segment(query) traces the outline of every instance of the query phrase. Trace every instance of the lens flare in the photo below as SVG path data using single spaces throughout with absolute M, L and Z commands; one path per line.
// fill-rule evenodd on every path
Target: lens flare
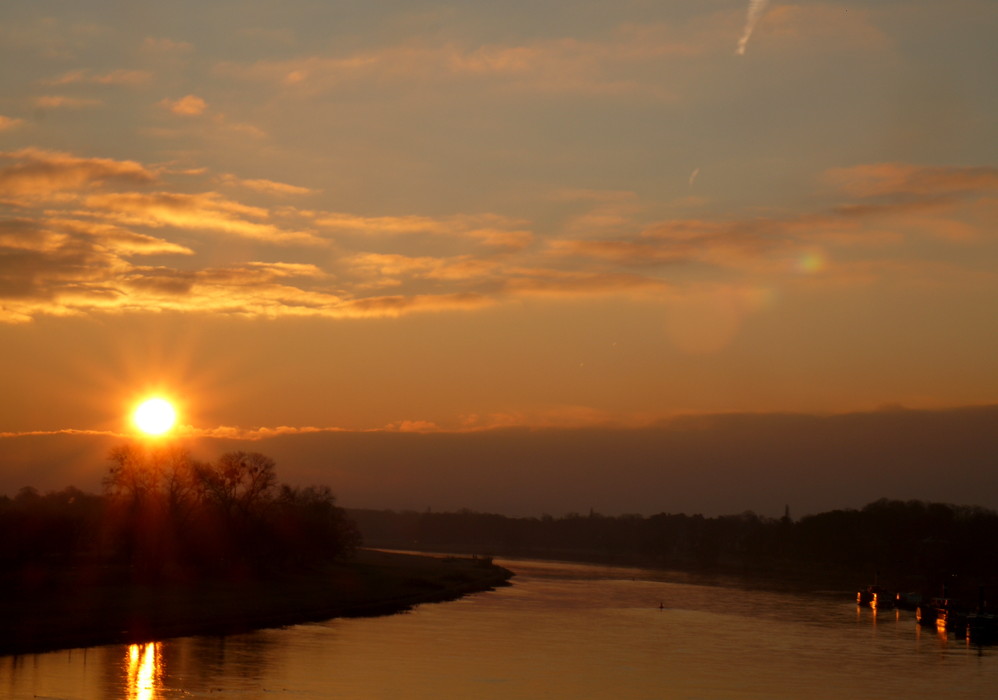
M 828 263 L 826 256 L 822 253 L 817 251 L 813 251 L 803 254 L 796 262 L 797 270 L 802 274 L 816 274 L 824 270 Z

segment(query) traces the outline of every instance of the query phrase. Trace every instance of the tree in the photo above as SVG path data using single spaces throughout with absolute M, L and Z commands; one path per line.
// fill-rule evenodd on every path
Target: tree
M 200 493 L 205 500 L 216 505 L 226 515 L 248 517 L 261 514 L 273 497 L 277 481 L 275 470 L 275 463 L 271 458 L 259 453 L 231 452 L 221 456 L 216 464 L 203 464 L 198 466 L 196 473 Z

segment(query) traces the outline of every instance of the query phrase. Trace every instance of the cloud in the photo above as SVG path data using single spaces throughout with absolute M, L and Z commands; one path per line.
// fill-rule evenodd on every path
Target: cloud
M 81 158 L 65 153 L 31 148 L 0 153 L 0 160 L 15 161 L 12 165 L 0 168 L 0 190 L 12 195 L 46 196 L 59 191 L 87 189 L 114 181 L 129 184 L 147 184 L 157 181 L 157 173 L 134 161 L 123 161 L 104 158 Z
M 203 114 L 207 108 L 207 104 L 204 99 L 193 94 L 189 94 L 176 100 L 163 99 L 159 104 L 174 114 L 182 116 L 197 116 Z
M 499 269 L 499 262 L 479 259 L 468 255 L 440 258 L 425 256 L 413 257 L 396 254 L 363 253 L 352 256 L 345 261 L 352 273 L 365 277 L 378 279 L 381 283 L 398 284 L 397 277 L 449 281 L 479 280 L 490 277 Z
M 170 229 L 194 233 L 193 242 L 205 241 L 204 234 L 222 233 L 260 242 L 293 247 L 329 244 L 314 233 L 286 227 L 281 221 L 311 222 L 318 215 L 285 205 L 273 209 L 237 202 L 216 192 L 130 191 L 109 185 L 170 185 L 171 170 L 153 170 L 136 162 L 91 158 L 35 149 L 0 153 L 0 187 L 18 197 L 22 217 L 0 223 L 0 317 L 5 322 L 25 322 L 41 315 L 162 312 L 209 313 L 259 317 L 303 316 L 333 318 L 398 316 L 406 313 L 475 308 L 494 303 L 502 270 L 499 262 L 466 254 L 437 257 L 363 251 L 324 258 L 324 263 L 340 270 L 340 280 L 314 261 L 252 260 L 205 267 L 189 234 L 183 242 L 170 240 Z M 521 244 L 523 231 L 499 228 L 514 221 L 493 215 L 459 216 L 440 219 L 413 217 L 372 221 L 359 217 L 338 223 L 367 231 L 373 225 L 407 233 L 430 230 L 494 246 Z M 310 190 L 272 181 L 224 176 L 221 180 L 256 192 L 302 195 Z M 386 286 L 388 274 L 399 276 L 407 286 L 402 294 L 369 295 L 370 288 Z M 137 264 L 136 258 L 158 258 L 182 255 L 186 264 Z
M 847 194 L 863 198 L 903 195 L 935 198 L 943 195 L 968 194 L 983 192 L 998 192 L 998 168 L 986 166 L 970 167 L 946 166 L 925 166 L 901 163 L 876 163 L 827 170 L 824 176 L 825 181 Z
M 848 284 L 865 284 L 882 277 L 902 278 L 898 268 L 883 264 L 884 249 L 906 256 L 905 268 L 915 270 L 926 253 L 912 242 L 917 236 L 966 242 L 985 237 L 996 207 L 993 199 L 980 196 L 998 192 L 998 169 L 987 167 L 930 167 L 897 163 L 860 165 L 826 171 L 820 178 L 842 202 L 824 210 L 753 215 L 723 219 L 668 219 L 645 224 L 624 215 L 597 238 L 575 235 L 548 241 L 543 253 L 551 260 L 568 260 L 574 267 L 598 266 L 610 273 L 624 269 L 640 270 L 670 280 L 678 279 L 683 269 L 695 269 L 700 277 L 712 273 L 718 280 L 733 273 L 755 276 L 770 283 L 787 282 L 804 277 Z M 588 227 L 570 226 L 569 234 L 586 234 L 601 230 L 597 224 Z M 978 277 L 968 269 L 968 284 Z
M 770 44 L 785 50 L 805 51 L 810 54 L 820 51 L 882 50 L 892 45 L 893 39 L 873 22 L 877 15 L 866 9 L 855 5 L 845 11 L 841 4 L 828 2 L 811 3 L 784 3 L 763 9 L 765 24 L 756 27 Z M 758 4 L 761 0 L 750 0 L 750 16 L 752 5 Z M 768 5 L 768 0 L 762 0 L 762 4 Z
M 579 205 L 593 208 L 582 216 L 563 211 L 561 237 L 536 243 L 530 221 L 492 213 L 477 214 L 372 216 L 300 209 L 282 200 L 275 206 L 242 202 L 214 191 L 174 191 L 173 182 L 181 170 L 33 149 L 0 153 L 0 188 L 12 194 L 19 215 L 0 226 L 0 303 L 5 322 L 21 322 L 43 315 L 170 312 L 265 317 L 361 318 L 476 309 L 531 298 L 570 300 L 603 296 L 655 300 L 685 337 L 698 337 L 704 347 L 730 336 L 731 319 L 741 319 L 758 299 L 789 284 L 858 285 L 886 278 L 899 280 L 929 255 L 908 242 L 916 236 L 945 236 L 971 241 L 984 230 L 996 207 L 985 195 L 998 187 L 993 168 L 869 164 L 831 170 L 820 177 L 840 203 L 819 211 L 748 213 L 740 218 L 655 218 L 652 213 L 671 210 L 625 191 L 562 190 L 549 194 L 569 209 Z M 313 190 L 270 180 L 194 171 L 181 177 L 184 190 L 196 189 L 195 177 L 269 196 L 303 196 Z M 255 254 L 253 243 L 280 244 L 281 256 Z M 220 248 L 216 233 L 243 239 L 241 247 Z M 710 317 L 718 322 L 696 335 L 693 320 Z M 968 274 L 962 283 L 979 287 L 989 282 Z M 904 265 L 887 265 L 903 250 Z M 204 256 L 201 246 L 210 246 L 211 263 Z M 154 183 L 157 191 L 132 190 Z M 947 280 L 959 275 L 943 270 Z
M 492 214 L 470 215 L 457 215 L 446 217 L 431 217 L 411 215 L 369 217 L 347 213 L 325 212 L 315 219 L 315 224 L 329 231 L 352 235 L 375 236 L 427 235 L 450 236 L 475 240 L 485 245 L 501 248 L 520 249 L 530 244 L 534 238 L 532 232 L 526 229 L 527 221 Z
M 135 270 L 126 258 L 150 255 L 193 255 L 190 249 L 165 240 L 94 222 L 53 218 L 48 220 L 10 219 L 0 221 L 0 321 L 26 320 L 38 314 L 67 315 L 86 308 L 106 306 L 121 297 L 123 284 Z
M 0 115 L 0 132 L 16 129 L 24 124 L 24 120 L 19 118 L 14 118 Z
M 658 222 L 646 226 L 636 234 L 619 236 L 612 239 L 567 239 L 551 241 L 546 251 L 553 256 L 583 257 L 623 266 L 643 268 L 694 263 L 741 267 L 747 264 L 756 265 L 765 254 L 784 249 L 793 239 L 791 231 L 801 226 L 807 226 L 811 231 L 817 222 L 813 217 L 780 219 L 770 217 L 736 220 L 676 219 Z
M 152 236 L 131 231 L 120 227 L 99 222 L 61 218 L 50 218 L 45 221 L 46 228 L 67 233 L 82 234 L 90 237 L 102 248 L 122 256 L 145 255 L 194 255 L 192 248 Z
M 533 427 L 532 418 L 544 419 L 545 407 L 518 414 L 495 414 L 495 429 L 413 432 L 282 426 L 271 428 L 190 428 L 194 451 L 214 455 L 247 447 L 239 441 L 267 441 L 257 448 L 275 459 L 288 483 L 310 483 L 329 477 L 330 455 L 337 455 L 336 476 L 338 503 L 356 508 L 457 510 L 463 508 L 528 517 L 593 508 L 605 514 L 681 512 L 717 515 L 743 512 L 747 508 L 777 518 L 789 502 L 797 516 L 839 508 L 858 508 L 888 493 L 897 498 L 998 507 L 993 457 L 998 447 L 998 406 L 982 406 L 932 410 L 887 410 L 828 415 L 761 413 L 682 415 L 639 427 L 596 426 L 579 428 L 570 422 L 573 410 L 585 420 L 587 407 L 552 407 L 554 427 Z M 28 482 L 45 491 L 73 483 L 86 490 L 98 490 L 103 470 L 94 466 L 120 436 L 96 431 L 53 431 L 43 435 L 2 434 L 4 469 L 0 476 L 0 492 L 13 492 Z M 938 479 L 941 464 L 947 465 L 947 479 Z M 739 484 L 739 488 L 718 488 L 718 484 Z M 559 408 L 567 419 L 557 424 Z M 492 415 L 477 419 L 487 425 Z
M 275 244 L 295 244 L 322 245 L 324 241 L 311 233 L 298 231 L 288 231 L 264 221 L 269 217 L 269 212 L 263 208 L 245 205 L 229 200 L 214 192 L 191 194 L 158 192 L 154 193 L 113 193 L 88 196 L 85 201 L 86 206 L 129 225 L 139 225 L 157 228 L 167 226 L 184 229 L 217 231 Z
M 306 187 L 297 186 L 265 179 L 244 179 L 228 174 L 220 178 L 224 184 L 229 185 L 243 187 L 257 192 L 281 196 L 286 195 L 302 196 L 315 193 L 317 191 Z
M 51 95 L 46 96 L 40 96 L 34 99 L 35 106 L 42 109 L 81 109 L 99 106 L 103 104 L 101 100 L 90 98 L 78 98 L 65 96 Z
M 434 433 L 443 431 L 438 424 L 430 421 L 420 420 L 401 420 L 386 425 L 384 429 L 391 432 L 418 433 Z
M 232 122 L 227 120 L 224 115 L 217 114 L 213 116 L 214 123 L 221 130 L 229 133 L 243 139 L 247 137 L 255 139 L 262 139 L 267 137 L 267 133 L 262 129 L 252 124 L 240 122 Z
M 150 82 L 153 76 L 149 71 L 120 69 L 104 73 L 94 73 L 88 69 L 77 69 L 63 74 L 55 78 L 43 81 L 43 85 L 60 86 L 77 84 L 138 86 Z
M 628 265 L 649 266 L 691 259 L 693 252 L 690 246 L 665 246 L 659 241 L 648 238 L 601 240 L 558 240 L 550 242 L 548 249 L 551 253 L 561 256 L 575 256 L 586 257 Z
M 653 277 L 624 272 L 602 272 L 582 270 L 563 270 L 522 268 L 513 271 L 505 280 L 503 287 L 506 292 L 520 296 L 535 296 L 573 298 L 584 296 L 616 294 L 636 294 L 642 296 L 659 293 L 669 290 L 670 286 L 666 281 Z
M 528 230 L 508 230 L 488 228 L 469 229 L 465 234 L 469 239 L 474 239 L 487 246 L 512 250 L 518 250 L 528 247 L 534 240 L 534 234 Z
M 226 314 L 254 317 L 305 316 L 335 317 L 359 314 L 343 307 L 343 299 L 326 291 L 287 284 L 294 280 L 324 280 L 325 274 L 314 265 L 298 263 L 251 262 L 234 266 L 184 270 L 158 265 L 136 265 L 128 257 L 173 254 L 192 255 L 190 250 L 151 237 L 98 226 L 88 228 L 86 222 L 51 221 L 41 226 L 27 220 L 0 221 L 0 322 L 26 322 L 43 315 L 60 316 L 100 313 L 167 312 Z
M 745 25 L 737 46 L 736 54 L 741 55 L 745 54 L 748 42 L 756 26 L 763 15 L 769 3 L 769 0 L 749 0 L 749 5 Z
M 619 422 L 608 412 L 588 406 L 578 405 L 557 405 L 539 407 L 526 410 L 492 413 L 484 415 L 472 414 L 464 416 L 459 431 L 446 431 L 452 433 L 490 431 L 501 429 L 529 427 L 531 430 L 557 428 L 586 428 L 620 426 Z M 648 420 L 640 420 L 637 424 L 646 424 Z
M 300 427 L 288 426 L 245 428 L 237 426 L 220 426 L 212 428 L 198 428 L 191 426 L 180 426 L 177 432 L 182 436 L 189 437 L 234 440 L 258 441 L 282 436 L 303 435 L 319 433 L 334 433 L 343 432 L 341 428 L 305 426 Z
M 294 317 L 337 318 L 395 317 L 410 313 L 479 308 L 496 302 L 484 294 L 443 290 L 437 294 L 409 293 L 404 295 L 361 297 L 329 290 L 330 275 L 315 263 L 255 261 L 222 266 L 181 269 L 164 265 L 139 265 L 128 258 L 173 255 L 194 258 L 193 249 L 103 222 L 61 217 L 41 220 L 21 219 L 0 220 L 0 322 L 13 323 L 27 322 L 39 316 L 64 316 L 85 314 L 170 312 L 266 318 Z M 459 261 L 448 269 L 436 270 L 424 265 L 421 275 L 453 281 Z
M 87 436 L 115 437 L 118 438 L 130 437 L 125 434 L 112 431 L 67 428 L 65 429 L 12 432 L 0 432 L 0 438 L 4 438 L 8 439 L 13 438 L 66 435 Z
M 56 250 L 64 240 L 64 236 L 40 227 L 33 221 L 29 219 L 9 219 L 0 221 L 0 248 L 5 248 L 9 250 L 19 250 L 43 251 Z
M 301 277 L 308 277 L 321 278 L 327 275 L 317 266 L 313 264 L 303 263 L 286 263 L 278 262 L 274 263 L 252 262 L 247 264 L 251 269 L 265 270 L 272 278 Z
M 377 303 L 367 299 L 358 299 L 356 305 L 390 309 L 407 310 L 405 299 L 419 297 L 417 308 L 433 299 L 443 308 L 458 299 L 462 306 L 470 300 L 476 305 L 500 303 L 514 297 L 574 298 L 597 295 L 642 295 L 660 293 L 668 288 L 667 283 L 653 277 L 618 271 L 598 271 L 582 269 L 562 270 L 539 266 L 528 258 L 524 264 L 514 264 L 506 258 L 478 258 L 471 255 L 441 257 L 362 253 L 345 258 L 341 278 L 359 280 L 352 287 L 356 292 L 387 287 L 397 287 L 407 291 L 403 294 L 378 298 Z M 431 296 L 414 290 L 433 291 Z
M 357 299 L 344 303 L 332 316 L 362 318 L 396 317 L 415 312 L 432 312 L 462 310 L 472 310 L 494 305 L 497 301 L 485 295 L 471 292 L 461 293 L 426 295 L 402 295 L 371 297 Z
M 217 74 L 239 79 L 265 82 L 282 87 L 292 94 L 317 94 L 362 85 L 398 83 L 410 86 L 450 82 L 474 87 L 497 86 L 503 89 L 548 94 L 576 94 L 596 96 L 639 95 L 656 99 L 674 99 L 674 94 L 663 86 L 660 72 L 635 70 L 703 53 L 713 41 L 714 29 L 693 25 L 679 28 L 670 24 L 637 25 L 626 24 L 615 27 L 604 39 L 583 40 L 571 37 L 557 37 L 516 44 L 466 44 L 458 42 L 430 43 L 411 41 L 398 45 L 335 56 L 317 55 L 287 60 L 264 60 L 248 64 L 225 62 L 216 65 Z

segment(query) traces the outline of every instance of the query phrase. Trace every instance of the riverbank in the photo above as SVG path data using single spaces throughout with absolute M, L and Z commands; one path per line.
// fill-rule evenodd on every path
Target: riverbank
M 705 565 L 694 562 L 664 562 L 659 558 L 595 551 L 563 549 L 492 548 L 490 554 L 501 560 L 518 560 L 538 562 L 549 562 L 639 569 L 654 573 L 665 580 L 724 588 L 753 589 L 781 592 L 812 593 L 854 599 L 857 590 L 869 584 L 877 572 L 812 564 L 808 566 L 794 565 L 783 562 L 734 563 Z M 923 584 L 919 577 L 889 572 L 881 572 L 882 581 L 899 590 L 921 590 Z M 419 553 L 428 554 L 455 551 L 459 548 L 454 545 L 436 548 L 421 542 Z M 376 545 L 394 551 L 405 551 L 404 547 L 395 548 L 395 543 L 381 542 Z
M 253 578 L 180 584 L 141 585 L 120 583 L 109 571 L 38 572 L 37 581 L 6 582 L 0 593 L 0 656 L 118 643 L 133 643 L 189 635 L 222 635 L 348 616 L 371 616 L 402 612 L 418 604 L 450 600 L 507 584 L 513 573 L 482 558 L 439 557 L 361 549 L 351 561 L 310 571 L 261 579 Z

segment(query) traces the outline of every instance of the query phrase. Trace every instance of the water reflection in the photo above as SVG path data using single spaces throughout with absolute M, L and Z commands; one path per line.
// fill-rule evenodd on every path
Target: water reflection
M 592 700 L 617 697 L 651 700 L 754 698 L 836 700 L 846 697 L 903 697 L 907 700 L 993 697 L 998 664 L 998 647 L 969 646 L 962 637 L 917 624 L 911 612 L 855 605 L 839 591 L 817 594 L 713 586 L 671 580 L 657 572 L 543 563 L 502 561 L 518 573 L 513 586 L 440 605 L 419 606 L 409 614 L 368 619 L 345 619 L 225 637 L 190 637 L 149 644 L 66 651 L 21 658 L 0 657 L 0 699 L 27 700 L 42 696 L 95 700 L 124 697 L 156 699 L 224 697 L 363 700 L 371 698 L 507 700 L 564 697 Z
M 162 673 L 161 643 L 153 642 L 142 644 L 133 644 L 128 647 L 126 656 L 127 676 L 127 697 L 131 700 L 153 700 L 160 696 Z

